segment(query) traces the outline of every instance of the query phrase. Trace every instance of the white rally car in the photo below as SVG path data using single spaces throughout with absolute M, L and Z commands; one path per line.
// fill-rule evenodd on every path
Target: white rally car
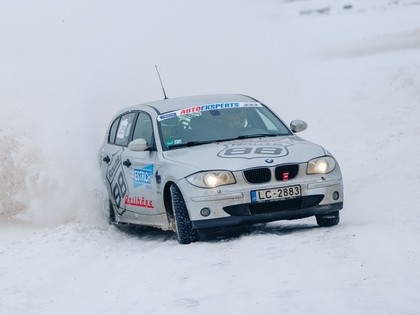
M 314 215 L 319 226 L 331 226 L 339 223 L 339 212 L 343 207 L 343 193 L 342 176 L 338 163 L 330 153 L 322 147 L 298 137 L 294 134 L 307 128 L 306 122 L 298 120 L 292 121 L 289 127 L 262 103 L 251 97 L 242 95 L 204 95 L 160 100 L 130 107 L 119 112 L 112 120 L 100 151 L 101 172 L 109 195 L 109 220 L 111 224 L 139 224 L 175 230 L 179 243 L 186 244 L 199 240 L 199 229 L 213 228 L 302 218 Z

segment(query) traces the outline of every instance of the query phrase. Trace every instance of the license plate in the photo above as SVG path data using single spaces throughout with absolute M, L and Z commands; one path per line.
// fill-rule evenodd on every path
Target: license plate
M 289 186 L 285 187 L 268 189 L 264 190 L 259 190 L 251 191 L 251 200 L 253 203 L 258 202 L 268 201 L 281 200 L 289 199 L 299 197 L 301 196 L 301 185 L 295 185 L 293 186 Z

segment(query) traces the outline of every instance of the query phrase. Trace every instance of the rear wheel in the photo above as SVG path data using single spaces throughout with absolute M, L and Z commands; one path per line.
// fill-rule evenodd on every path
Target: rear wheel
M 192 224 L 188 214 L 184 199 L 179 189 L 176 185 L 172 185 L 170 188 L 172 204 L 173 212 L 175 220 L 175 224 L 177 237 L 179 244 L 188 244 L 199 240 L 199 235 L 197 229 L 192 228 Z
M 335 211 L 327 214 L 321 215 L 317 215 L 316 218 L 317 224 L 321 227 L 328 227 L 336 225 L 340 222 L 340 218 L 339 211 Z
M 116 216 L 113 204 L 112 203 L 110 199 L 109 201 L 109 206 L 108 223 L 111 225 L 117 225 L 116 218 Z

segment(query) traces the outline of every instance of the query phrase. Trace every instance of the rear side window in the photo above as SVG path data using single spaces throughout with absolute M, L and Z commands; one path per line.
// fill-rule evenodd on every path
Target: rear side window
M 108 139 L 108 143 L 113 144 L 115 143 L 116 133 L 117 133 L 117 129 L 120 119 L 120 117 L 113 122 L 109 132 Z
M 115 143 L 116 145 L 127 146 L 129 142 L 134 120 L 136 116 L 136 113 L 129 113 L 122 116 L 121 116 L 116 133 Z M 111 133 L 112 131 L 112 126 L 111 128 Z

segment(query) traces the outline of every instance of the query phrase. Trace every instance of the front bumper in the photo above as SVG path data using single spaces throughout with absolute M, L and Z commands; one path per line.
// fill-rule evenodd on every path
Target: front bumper
M 290 220 L 325 214 L 343 209 L 343 185 L 340 171 L 338 167 L 335 172 L 326 175 L 312 176 L 306 176 L 306 174 L 299 174 L 293 179 L 285 182 L 273 181 L 262 184 L 249 184 L 236 173 L 237 183 L 212 189 L 203 189 L 191 185 L 186 180 L 182 180 L 178 183 L 183 194 L 190 218 L 194 227 L 198 229 L 271 222 L 279 220 Z M 256 203 L 251 201 L 251 191 L 291 186 L 300 184 L 302 195 L 297 198 L 283 200 L 260 202 Z M 210 215 L 206 216 L 201 215 L 203 207 L 210 209 Z
M 287 210 L 281 210 L 270 213 L 266 213 L 243 215 L 232 215 L 228 217 L 208 220 L 209 219 L 192 221 L 193 228 L 199 229 L 234 226 L 239 225 L 249 225 L 259 223 L 263 223 L 281 220 L 290 220 L 299 219 L 316 215 L 321 215 L 340 210 L 343 208 L 343 201 L 338 203 L 324 205 L 320 205 L 306 208 Z M 246 204 L 243 208 L 249 208 Z

